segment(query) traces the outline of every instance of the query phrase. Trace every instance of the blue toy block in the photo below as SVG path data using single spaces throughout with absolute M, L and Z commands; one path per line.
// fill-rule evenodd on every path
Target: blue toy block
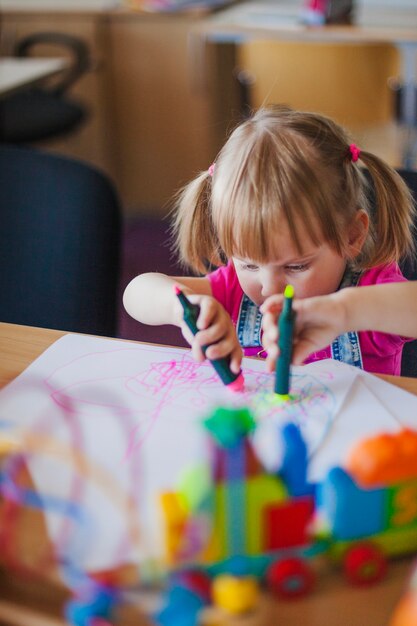
M 67 622 L 73 626 L 88 626 L 88 622 L 92 616 L 91 611 L 86 605 L 73 600 L 70 600 L 66 605 L 64 611 L 64 615 Z
M 279 473 L 287 487 L 289 494 L 296 497 L 298 496 L 313 495 L 315 488 L 313 484 L 308 483 L 307 478 L 308 457 L 306 444 L 299 429 L 295 424 L 289 423 L 284 426 L 280 432 L 283 440 L 284 448 L 284 453 L 282 465 Z
M 204 605 L 204 602 L 200 595 L 180 585 L 174 585 L 169 590 L 165 597 L 165 605 L 154 617 L 155 623 L 159 626 L 197 626 L 200 612 Z
M 328 474 L 321 487 L 320 498 L 320 507 L 324 510 L 326 518 L 330 525 L 331 532 L 336 540 L 351 540 L 374 535 L 384 529 L 385 523 L 386 498 L 384 489 L 362 489 L 356 485 L 352 478 L 341 468 L 333 468 Z
M 227 550 L 230 555 L 234 555 L 243 553 L 245 549 L 246 536 L 245 519 L 246 494 L 245 483 L 245 447 L 243 441 L 239 441 L 234 447 L 226 450 L 225 467 L 226 480 L 225 485 L 227 537 Z
M 89 593 L 85 599 L 81 596 L 69 601 L 66 605 L 65 610 L 65 616 L 68 622 L 73 626 L 89 626 L 91 618 L 98 617 L 105 619 L 109 619 L 115 603 L 115 592 L 102 587 L 98 587 L 91 596 Z
M 227 561 L 227 572 L 232 575 L 238 577 L 244 577 L 252 575 L 252 571 L 253 569 L 250 558 L 243 555 L 236 555 L 231 557 Z

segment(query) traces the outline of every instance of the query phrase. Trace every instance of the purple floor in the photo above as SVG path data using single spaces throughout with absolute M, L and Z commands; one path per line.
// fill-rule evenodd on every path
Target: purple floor
M 119 329 L 118 334 L 120 338 L 172 345 L 187 345 L 182 337 L 181 332 L 175 326 L 148 326 L 141 324 L 130 317 L 123 308 L 122 299 L 123 290 L 131 279 L 138 274 L 149 271 L 153 271 L 176 275 L 180 275 L 184 273 L 175 262 L 171 252 L 168 232 L 169 224 L 167 220 L 147 218 L 137 218 L 126 223 L 124 227 L 122 250 L 121 285 L 121 294 L 119 300 Z

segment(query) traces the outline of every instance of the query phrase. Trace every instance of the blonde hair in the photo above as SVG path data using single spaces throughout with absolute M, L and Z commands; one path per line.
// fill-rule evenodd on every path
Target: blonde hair
M 297 111 L 285 106 L 274 106 L 260 109 L 234 130 L 217 157 L 214 172 L 204 171 L 181 190 L 176 199 L 173 227 L 176 248 L 181 261 L 198 272 L 205 273 L 210 265 L 222 265 L 233 255 L 260 263 L 270 262 L 274 247 L 274 233 L 279 233 L 284 220 L 288 225 L 293 241 L 301 254 L 302 248 L 298 224 L 303 223 L 313 243 L 326 242 L 341 255 L 346 255 L 346 228 L 360 208 L 370 216 L 370 226 L 366 241 L 354 264 L 360 270 L 400 260 L 413 250 L 412 227 L 415 209 L 410 191 L 398 173 L 371 152 L 360 151 L 360 160 L 367 168 L 372 184 L 353 160 L 349 146 L 351 141 L 345 130 L 330 119 L 319 114 Z

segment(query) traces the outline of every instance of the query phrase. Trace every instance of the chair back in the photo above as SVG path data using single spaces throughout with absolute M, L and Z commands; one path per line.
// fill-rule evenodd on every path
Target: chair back
M 55 81 L 53 87 L 43 87 L 43 90 L 61 96 L 86 72 L 90 69 L 91 65 L 90 54 L 88 46 L 84 40 L 69 34 L 53 32 L 36 32 L 18 41 L 13 54 L 18 57 L 28 57 L 33 48 L 39 44 L 50 44 L 62 48 L 71 54 L 71 61 L 67 69 L 62 72 L 60 76 L 59 82 Z
M 102 335 L 117 336 L 117 309 L 121 224 L 120 205 L 113 185 L 104 174 L 85 163 L 39 150 L 2 145 L 0 152 L 0 321 Z
M 30 56 L 38 45 L 52 45 L 58 48 L 60 53 L 64 52 L 71 59 L 67 67 L 50 81 L 43 81 L 41 85 L 30 86 L 4 97 L 0 102 L 0 143 L 6 143 L 27 145 L 65 136 L 79 129 L 88 118 L 89 112 L 87 106 L 69 94 L 70 89 L 91 67 L 89 47 L 83 39 L 68 34 L 55 32 L 39 32 L 27 36 L 16 43 L 14 51 L 15 56 L 22 57 Z

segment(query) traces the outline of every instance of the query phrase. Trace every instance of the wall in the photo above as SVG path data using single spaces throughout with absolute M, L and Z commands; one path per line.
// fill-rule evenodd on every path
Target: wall
M 250 91 L 253 107 L 273 102 L 282 102 L 301 109 L 321 112 L 332 117 L 345 126 L 352 132 L 356 141 L 364 148 L 375 151 L 392 164 L 399 165 L 401 157 L 401 133 L 394 121 L 394 98 L 388 84 L 390 77 L 399 76 L 399 54 L 393 45 L 329 45 L 257 40 L 243 45 L 238 49 L 238 64 L 249 73 L 253 82 Z

